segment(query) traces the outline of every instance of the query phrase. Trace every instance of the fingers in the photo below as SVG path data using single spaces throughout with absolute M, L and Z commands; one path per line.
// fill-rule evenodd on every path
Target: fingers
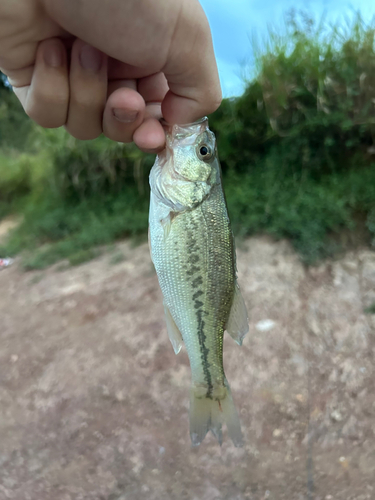
M 162 72 L 166 75 L 170 91 L 165 97 L 162 107 L 164 118 L 170 123 L 188 123 L 214 111 L 221 103 L 221 91 L 209 25 L 204 12 L 198 0 L 165 0 L 157 2 L 153 0 L 131 1 L 105 0 L 82 0 L 77 8 L 77 0 L 43 0 L 46 10 L 52 18 L 69 32 L 78 34 L 89 43 L 97 45 L 102 51 L 126 65 L 131 72 L 125 78 L 141 78 L 151 73 Z M 118 68 L 112 70 L 117 72 Z
M 168 84 L 166 78 L 164 74 L 160 72 L 146 77 L 140 78 L 138 80 L 137 90 L 143 97 L 146 103 L 161 103 L 168 91 Z
M 160 123 L 157 119 L 153 118 L 147 119 L 138 127 L 133 136 L 133 140 L 136 145 L 140 149 L 145 152 L 152 153 L 156 153 L 164 148 L 165 140 L 165 134 L 163 129 Z
M 93 139 L 99 136 L 102 132 L 102 118 L 107 95 L 107 56 L 98 50 L 77 39 L 74 43 L 72 49 L 70 70 L 69 74 L 70 96 L 68 114 L 66 125 L 67 131 L 76 138 L 84 140 Z
M 67 52 L 62 43 L 56 38 L 43 41 L 38 46 L 34 69 L 32 61 L 22 74 L 16 75 L 21 83 L 15 90 L 26 111 L 36 122 L 45 127 L 56 127 L 66 124 L 66 128 L 72 135 L 81 139 L 91 139 L 98 136 L 102 131 L 111 139 L 123 142 L 134 140 L 142 150 L 156 151 L 164 146 L 164 134 L 158 120 L 162 114 L 169 123 L 184 123 L 191 122 L 214 111 L 221 103 L 221 92 L 209 25 L 198 0 L 164 0 L 158 3 L 153 0 L 119 2 L 115 0 L 84 0 L 78 3 L 74 0 L 40 0 L 46 14 L 59 27 L 57 33 L 73 34 L 96 46 L 97 50 L 79 40 L 75 41 L 72 48 L 71 66 L 68 71 Z M 103 53 L 120 62 L 108 70 L 107 57 Z M 33 43 L 37 43 L 39 36 L 33 36 Z M 31 85 L 27 80 L 32 69 Z M 41 40 L 48 35 L 40 33 Z M 165 74 L 166 79 L 155 75 Z M 138 88 L 133 85 L 137 78 Z M 134 82 L 129 86 L 130 77 Z
M 105 107 L 103 119 L 103 131 L 106 136 L 114 141 L 127 143 L 132 141 L 135 130 L 143 122 L 145 111 L 145 104 L 144 100 L 136 90 L 123 86 L 114 91 L 109 97 Z
M 37 51 L 35 64 L 31 78 L 31 84 L 14 90 L 31 118 L 43 127 L 58 127 L 64 125 L 71 135 L 81 140 L 94 139 L 103 132 L 109 139 L 121 142 L 135 142 L 142 151 L 156 152 L 163 148 L 165 140 L 164 132 L 159 122 L 161 115 L 161 102 L 169 89 L 164 75 L 160 73 L 136 80 L 123 79 L 107 82 L 107 57 L 99 51 L 79 40 L 75 41 L 72 47 L 70 67 L 68 72 L 67 56 L 65 46 L 57 39 L 51 39 L 40 44 Z
M 165 134 L 159 121 L 162 116 L 161 109 L 161 103 L 168 90 L 167 82 L 163 74 L 159 73 L 138 80 L 138 84 L 135 80 L 117 80 L 109 83 L 108 89 L 110 94 L 105 109 L 103 121 L 103 130 L 106 136 L 113 140 L 121 142 L 129 142 L 134 141 L 141 150 L 148 152 L 156 152 L 164 148 Z
M 14 91 L 21 102 L 26 112 L 35 122 L 44 127 L 49 128 L 59 127 L 65 125 L 69 133 L 74 137 L 85 140 L 97 138 L 102 132 L 102 119 L 107 96 L 107 56 L 94 48 L 77 39 L 72 46 L 70 67 L 68 72 L 67 51 L 61 40 L 57 39 L 49 39 L 39 44 L 31 79 L 31 84 L 20 87 L 14 87 Z
M 145 78 L 139 79 L 138 84 L 138 92 L 142 95 L 146 102 L 145 120 L 137 129 L 134 134 L 133 140 L 138 147 L 145 152 L 156 153 L 165 147 L 165 134 L 159 120 L 162 118 L 161 104 L 168 91 L 168 85 L 164 74 L 159 73 Z
M 40 43 L 37 50 L 34 70 L 32 74 L 31 84 L 20 87 L 14 87 L 14 91 L 21 102 L 26 112 L 35 122 L 44 127 L 49 128 L 59 127 L 65 124 L 68 109 L 69 95 L 68 72 L 67 57 L 66 50 L 62 42 L 58 39 L 49 39 Z

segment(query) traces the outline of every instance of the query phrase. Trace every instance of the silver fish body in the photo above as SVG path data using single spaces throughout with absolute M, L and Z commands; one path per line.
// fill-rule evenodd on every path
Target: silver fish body
M 193 444 L 200 444 L 209 429 L 222 444 L 222 422 L 227 424 L 228 432 L 235 445 L 242 445 L 241 428 L 223 368 L 223 338 L 225 329 L 240 345 L 248 329 L 246 308 L 237 284 L 234 243 L 221 182 L 221 172 L 214 135 L 208 128 L 207 118 L 193 124 L 183 126 L 175 125 L 166 128 L 167 145 L 165 150 L 158 156 L 150 174 L 151 195 L 149 221 L 149 237 L 151 254 L 163 295 L 168 333 L 176 354 L 184 341 L 191 365 L 192 383 L 190 398 L 190 433 Z

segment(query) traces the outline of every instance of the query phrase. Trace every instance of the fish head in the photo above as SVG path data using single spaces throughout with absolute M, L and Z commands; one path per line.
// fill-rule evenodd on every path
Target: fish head
M 209 130 L 207 117 L 194 123 L 183 125 L 172 125 L 164 124 L 164 128 L 166 133 L 166 147 L 164 152 L 165 160 L 164 169 L 187 181 L 196 182 L 206 182 L 210 183 L 214 167 L 214 161 L 217 156 L 216 147 L 216 142 L 214 134 Z
M 192 208 L 202 202 L 210 193 L 212 186 L 220 182 L 220 168 L 218 160 L 215 136 L 209 129 L 207 117 L 194 123 L 182 125 L 162 123 L 166 134 L 166 147 L 158 156 L 154 166 L 154 172 L 151 172 L 150 179 L 151 190 L 163 204 L 168 206 L 176 212 L 182 211 L 188 208 Z

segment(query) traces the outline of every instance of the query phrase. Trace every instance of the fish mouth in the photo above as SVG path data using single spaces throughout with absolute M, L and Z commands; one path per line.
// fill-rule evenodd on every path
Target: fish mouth
M 166 134 L 166 149 L 173 149 L 176 141 L 182 146 L 195 144 L 194 143 L 196 139 L 199 134 L 208 129 L 208 119 L 206 116 L 194 122 L 185 124 L 171 124 L 163 119 L 159 120 Z
M 183 128 L 201 124 L 208 120 L 207 116 L 205 116 L 200 119 L 194 122 L 183 124 L 172 124 L 168 122 L 163 118 L 160 119 L 160 123 L 162 124 L 163 128 L 164 126 L 169 128 L 174 126 L 175 125 L 176 125 Z

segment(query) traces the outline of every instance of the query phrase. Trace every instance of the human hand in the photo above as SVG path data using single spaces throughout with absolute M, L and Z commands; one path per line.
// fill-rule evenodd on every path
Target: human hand
M 165 143 L 164 131 L 158 120 L 163 116 L 169 123 L 188 123 L 214 111 L 220 104 L 221 92 L 208 22 L 198 0 L 25 0 L 0 0 L 0 68 L 7 76 L 26 112 L 39 125 L 49 128 L 65 126 L 69 133 L 78 139 L 94 139 L 103 132 L 110 139 L 121 142 L 135 142 L 140 149 L 151 152 L 159 151 Z

